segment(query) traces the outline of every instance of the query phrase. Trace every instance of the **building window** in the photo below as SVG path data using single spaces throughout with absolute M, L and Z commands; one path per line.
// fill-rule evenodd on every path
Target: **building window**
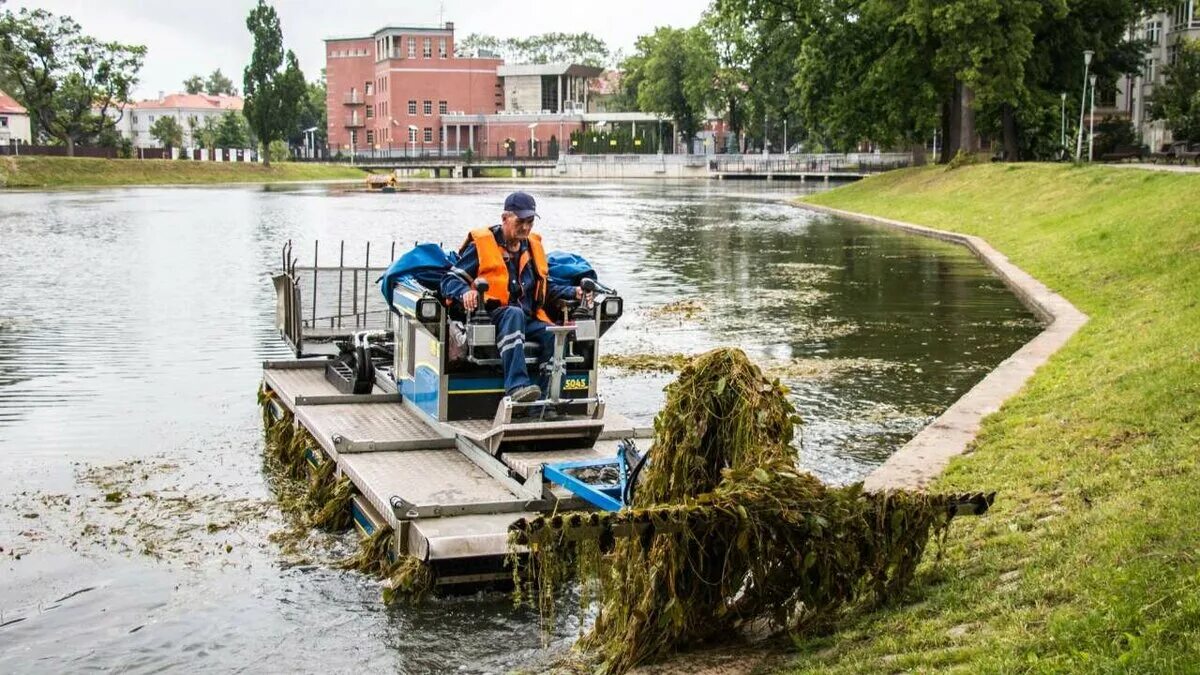
M 445 143 L 445 127 L 439 127 L 438 131 L 439 131 L 438 138 L 439 136 L 439 143 Z
M 9 121 L 7 116 L 0 116 L 0 127 L 5 127 L 5 128 L 9 126 Z
M 1151 84 L 1155 83 L 1156 73 L 1157 75 L 1156 59 L 1153 57 L 1146 59 L 1144 67 L 1143 74 L 1146 82 Z
M 1176 6 L 1173 16 L 1172 30 L 1177 31 L 1186 30 L 1190 27 L 1200 27 L 1200 17 L 1196 16 L 1194 0 L 1184 0 L 1186 1 L 1180 2 Z
M 423 38 L 423 58 L 431 58 L 432 52 L 431 38 Z
M 1167 63 L 1172 66 L 1176 65 L 1180 49 L 1180 44 L 1177 42 L 1169 46 L 1167 52 Z
M 417 102 L 414 100 L 408 100 L 408 114 L 415 116 L 417 113 Z
M 439 58 L 446 59 L 448 55 L 447 52 L 447 42 L 445 38 L 441 38 L 439 41 Z
M 447 101 L 443 100 L 438 102 L 438 113 L 443 115 L 447 114 L 448 106 Z
M 1159 46 L 1161 42 L 1162 32 L 1162 20 L 1146 21 L 1143 27 L 1144 39 L 1154 46 Z
M 350 138 L 351 146 L 357 147 L 357 130 L 350 130 Z
M 1113 84 L 1108 84 L 1098 83 L 1098 89 L 1096 105 L 1101 108 L 1115 108 L 1117 101 L 1117 87 Z
M 154 121 L 154 115 L 149 115 L 148 117 L 148 121 L 151 123 L 155 122 Z
M 408 58 L 415 58 L 416 54 L 416 37 L 408 37 Z
M 374 133 L 371 129 L 366 132 L 366 136 L 367 144 L 371 147 L 374 143 Z
M 408 134 L 410 143 L 415 143 L 417 140 L 417 130 L 414 128 L 410 128 Z
M 422 108 L 423 114 L 427 116 L 432 114 L 432 100 L 424 100 Z
M 367 105 L 365 111 L 366 109 L 366 118 L 374 118 L 374 111 L 375 105 Z
M 373 95 L 374 91 L 373 86 L 373 82 L 368 81 L 364 83 L 364 94 L 368 96 Z
M 432 142 L 432 127 L 424 127 L 424 142 Z

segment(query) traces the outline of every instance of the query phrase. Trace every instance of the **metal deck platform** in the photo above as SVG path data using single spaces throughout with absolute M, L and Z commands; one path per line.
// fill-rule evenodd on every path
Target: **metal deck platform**
M 620 414 L 606 410 L 599 441 L 592 446 L 541 451 L 503 452 L 497 457 L 483 449 L 494 425 L 491 420 L 432 424 L 401 401 L 398 394 L 377 385 L 369 395 L 344 395 L 325 380 L 323 359 L 264 362 L 264 384 L 276 393 L 277 399 L 316 440 L 326 454 L 337 462 L 339 472 L 350 478 L 371 512 L 370 520 L 390 525 L 397 533 L 397 551 L 434 563 L 462 563 L 487 558 L 502 559 L 508 552 L 508 524 L 556 509 L 579 508 L 583 504 L 561 488 L 549 489 L 543 483 L 540 472 L 544 463 L 614 457 L 618 438 L 649 437 L 650 429 L 638 428 Z M 460 580 L 479 580 L 496 577 L 467 564 L 468 572 L 460 573 Z

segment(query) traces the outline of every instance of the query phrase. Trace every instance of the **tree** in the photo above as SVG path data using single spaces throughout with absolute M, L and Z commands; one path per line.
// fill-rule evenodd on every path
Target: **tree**
M 218 137 L 220 133 L 220 122 L 216 116 L 207 116 L 198 130 L 193 130 L 193 140 L 202 147 L 210 149 L 218 147 Z
M 944 162 L 959 150 L 974 151 L 977 134 L 1001 139 L 1008 158 L 1051 155 L 1049 144 L 1057 144 L 1059 93 L 1078 91 L 1083 79 L 1082 51 L 1089 49 L 1096 53 L 1089 72 L 1096 73 L 1102 86 L 1114 86 L 1122 74 L 1138 71 L 1145 48 L 1126 30 L 1144 14 L 1171 3 L 1159 0 L 775 0 L 716 0 L 716 10 L 745 28 L 750 93 L 747 104 L 751 124 L 761 117 L 756 106 L 797 114 L 807 133 L 826 144 L 846 150 L 867 139 L 881 145 L 924 144 L 939 128 Z
M 626 64 L 626 72 L 635 72 L 638 106 L 643 111 L 664 113 L 672 116 L 689 149 L 707 108 L 716 98 L 713 85 L 718 68 L 717 57 L 705 32 L 700 28 L 683 29 L 660 27 L 653 34 L 639 38 L 636 47 L 637 53 Z
M 295 129 L 287 135 L 291 146 L 305 146 L 306 141 L 304 129 L 314 128 L 314 141 L 315 147 L 324 147 L 327 142 L 327 110 L 326 106 L 327 88 L 325 78 L 325 70 L 322 68 L 322 74 L 320 79 L 307 84 L 305 96 L 301 99 Z
M 183 142 L 183 129 L 176 119 L 172 116 L 160 116 L 152 125 L 149 131 L 152 137 L 159 141 L 163 147 L 170 149 L 181 146 Z
M 247 122 L 243 115 L 233 111 L 226 111 L 217 125 L 214 141 L 216 147 L 229 148 L 247 148 L 250 144 L 250 130 Z
M 749 89 L 748 44 L 745 27 L 741 22 L 730 20 L 729 16 L 711 8 L 703 16 L 699 25 L 712 47 L 717 66 L 712 82 L 714 92 L 715 112 L 725 116 L 732 138 L 738 139 L 745 125 L 746 103 Z
M 455 40 L 455 53 L 459 58 L 484 52 L 505 56 L 506 47 L 506 41 L 491 35 L 473 33 L 460 40 Z
M 1180 43 L 1175 63 L 1164 70 L 1165 82 L 1155 88 L 1152 115 L 1154 119 L 1165 120 L 1176 141 L 1200 142 L 1200 40 L 1185 40 Z
M 602 39 L 588 32 L 576 33 L 551 32 L 522 38 L 499 38 L 490 35 L 472 34 L 458 42 L 456 51 L 461 54 L 470 54 L 481 50 L 497 54 L 507 61 L 540 64 L 556 62 L 567 62 L 602 67 L 608 62 L 610 55 L 607 45 Z
M 204 84 L 204 89 L 207 94 L 215 96 L 222 94 L 232 96 L 236 96 L 238 92 L 231 79 L 226 77 L 218 67 L 208 77 Z
M 21 9 L 18 14 L 7 10 L 0 17 L 0 88 L 9 93 L 28 110 L 35 127 L 35 137 L 46 136 L 64 142 L 68 155 L 73 156 L 76 143 L 86 143 L 115 122 L 108 113 L 115 108 L 118 121 L 143 63 L 146 47 L 97 40 L 83 34 L 79 25 L 69 17 L 55 15 L 40 9 Z
M 199 75 L 194 75 L 184 80 L 183 85 L 186 93 L 194 95 L 204 91 L 205 83 L 203 78 Z
M 244 70 L 244 113 L 251 129 L 263 146 L 264 165 L 270 165 L 270 156 L 266 151 L 271 141 L 286 138 L 295 128 L 301 99 L 305 94 L 305 80 L 294 54 L 290 49 L 284 54 L 280 24 L 275 10 L 263 0 L 259 0 L 258 4 L 248 15 L 246 24 L 254 39 L 254 48 L 250 63 Z

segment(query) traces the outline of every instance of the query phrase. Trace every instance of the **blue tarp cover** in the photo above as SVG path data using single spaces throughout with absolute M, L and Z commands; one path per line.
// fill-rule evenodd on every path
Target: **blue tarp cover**
M 583 278 L 597 279 L 597 275 L 593 267 L 587 260 L 577 254 L 560 251 L 552 251 L 547 254 L 548 271 L 551 279 L 557 283 L 574 286 L 578 285 Z
M 381 278 L 381 291 L 388 304 L 392 306 L 392 289 L 398 280 L 405 277 L 413 277 L 421 286 L 436 292 L 443 276 L 458 259 L 458 253 L 454 251 L 447 252 L 437 244 L 428 242 L 419 244 L 395 260 Z

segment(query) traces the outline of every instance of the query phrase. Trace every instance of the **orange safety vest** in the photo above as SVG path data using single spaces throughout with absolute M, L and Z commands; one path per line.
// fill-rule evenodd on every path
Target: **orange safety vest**
M 470 231 L 468 242 L 464 242 L 463 249 L 472 241 L 475 245 L 479 260 L 479 268 L 477 277 L 486 279 L 489 286 L 485 297 L 495 300 L 504 306 L 509 304 L 509 281 L 508 268 L 504 257 L 505 253 L 497 242 L 491 228 L 485 227 Z M 542 308 L 547 298 L 548 278 L 548 263 L 540 235 L 530 232 L 529 239 L 529 251 L 522 252 L 518 267 L 518 276 L 521 276 L 531 257 L 534 264 L 535 278 L 533 305 L 536 318 L 547 323 L 552 323 Z

